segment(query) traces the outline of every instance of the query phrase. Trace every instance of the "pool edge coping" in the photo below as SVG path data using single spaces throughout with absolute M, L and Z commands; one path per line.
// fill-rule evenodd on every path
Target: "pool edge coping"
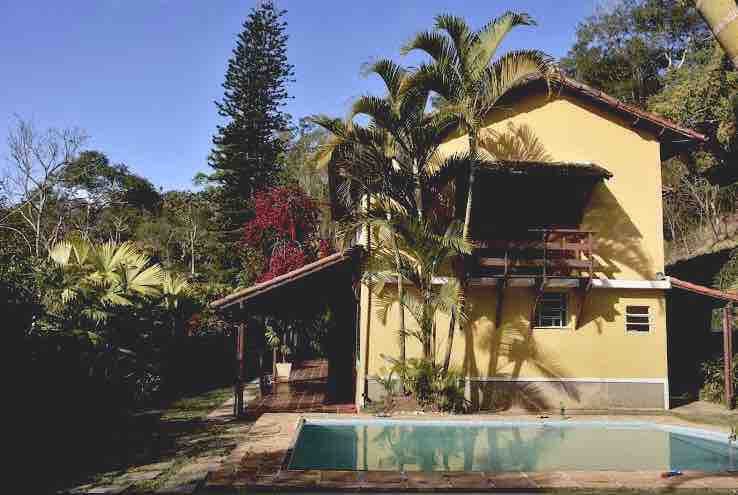
M 283 467 L 288 466 L 301 428 L 308 421 L 332 420 L 334 416 L 322 413 L 268 413 L 259 418 L 252 427 L 260 426 L 262 431 L 245 441 L 241 451 L 244 455 L 223 464 L 219 470 L 209 473 L 204 486 L 213 492 L 249 490 L 268 492 L 320 491 L 325 492 L 433 492 L 528 491 L 585 490 L 601 489 L 613 491 L 631 491 L 635 489 L 654 491 L 670 491 L 683 489 L 712 491 L 717 490 L 736 490 L 738 486 L 738 473 L 722 472 L 685 471 L 684 475 L 663 479 L 660 471 L 607 471 L 471 472 L 457 471 L 453 472 L 383 471 L 303 470 L 293 470 Z M 493 418 L 461 416 L 451 418 L 405 417 L 388 418 L 397 421 L 417 421 L 508 422 L 531 421 L 530 416 Z M 388 420 L 364 414 L 355 414 L 345 419 L 349 420 Z M 683 420 L 661 417 L 669 427 L 682 428 Z M 249 462 L 249 456 L 262 456 L 266 460 L 254 468 L 253 459 Z M 609 417 L 607 421 L 623 424 L 629 420 Z M 664 426 L 663 422 L 635 421 L 649 425 Z M 270 427 L 277 433 L 264 434 Z M 572 418 L 572 423 L 586 421 Z M 723 433 L 715 429 L 707 431 Z

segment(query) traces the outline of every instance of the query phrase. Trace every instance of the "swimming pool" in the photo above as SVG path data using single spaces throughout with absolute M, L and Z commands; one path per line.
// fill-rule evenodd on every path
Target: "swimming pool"
M 726 434 L 688 428 L 637 422 L 564 421 L 445 421 L 381 420 L 310 420 L 303 422 L 294 445 L 288 469 L 391 471 L 588 471 L 611 470 L 622 471 L 695 470 L 709 472 L 738 470 L 738 450 L 729 444 Z

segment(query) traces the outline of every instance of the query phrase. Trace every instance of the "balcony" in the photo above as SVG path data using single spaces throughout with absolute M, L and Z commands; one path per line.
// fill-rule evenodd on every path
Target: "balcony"
M 597 267 L 593 254 L 594 232 L 585 230 L 551 228 L 553 229 L 531 229 L 503 240 L 486 240 L 476 242 L 471 270 L 473 278 L 490 279 L 513 279 L 517 278 L 530 279 L 591 279 Z

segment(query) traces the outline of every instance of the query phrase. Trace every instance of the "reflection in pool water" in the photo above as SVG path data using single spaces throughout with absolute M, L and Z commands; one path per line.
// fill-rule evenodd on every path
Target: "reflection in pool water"
M 431 471 L 542 471 L 565 470 L 696 470 L 716 472 L 736 469 L 738 453 L 724 442 L 698 437 L 656 426 L 628 424 L 518 424 L 361 421 L 357 422 L 309 422 L 302 427 L 290 464 L 290 469 L 382 470 Z

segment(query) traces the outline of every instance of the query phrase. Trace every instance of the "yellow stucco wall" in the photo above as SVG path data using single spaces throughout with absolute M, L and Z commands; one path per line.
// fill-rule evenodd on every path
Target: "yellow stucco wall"
M 654 379 L 667 377 L 665 301 L 661 291 L 600 289 L 591 291 L 587 296 L 580 326 L 576 329 L 582 297 L 581 291 L 567 290 L 568 321 L 566 328 L 533 328 L 532 333 L 528 323 L 533 303 L 533 291 L 529 288 L 507 288 L 505 292 L 500 330 L 495 328 L 497 288 L 471 288 L 468 294 L 470 322 L 465 333 L 456 332 L 453 343 L 452 366 L 470 377 L 575 378 L 615 378 Z M 394 310 L 384 322 L 374 312 L 370 327 L 369 376 L 378 375 L 387 364 L 382 355 L 397 357 L 399 350 L 397 332 L 398 308 Z M 625 332 L 625 309 L 626 305 L 647 305 L 651 308 L 652 330 L 648 333 Z M 445 352 L 448 328 L 448 318 L 442 314 L 437 321 L 437 354 L 439 361 Z M 410 337 L 408 341 L 408 356 L 419 356 L 421 348 L 418 342 Z M 414 326 L 412 319 L 407 315 L 408 328 Z
M 533 291 L 529 288 L 510 288 L 505 290 L 503 315 L 500 329 L 495 329 L 496 289 L 491 287 L 472 288 L 469 294 L 471 321 L 465 334 L 456 333 L 451 365 L 470 377 L 589 378 L 618 379 L 667 379 L 665 296 L 662 290 L 599 289 L 588 292 L 580 328 L 575 328 L 582 296 L 578 290 L 568 290 L 569 314 L 568 329 L 536 329 L 528 336 L 528 323 L 533 303 Z M 639 132 L 617 117 L 563 96 L 551 99 L 541 94 L 527 97 L 506 113 L 494 116 L 491 128 L 503 133 L 512 125 L 528 125 L 555 161 L 591 162 L 606 168 L 614 177 L 596 188 L 585 211 L 582 228 L 597 231 L 595 248 L 601 268 L 598 277 L 625 280 L 654 280 L 657 273 L 664 271 L 662 223 L 660 145 L 654 136 Z M 397 356 L 399 352 L 397 333 L 397 309 L 383 322 L 369 305 L 370 293 L 365 286 L 362 291 L 361 337 L 357 400 L 364 394 L 365 378 L 378 375 L 386 364 L 381 355 Z M 629 304 L 647 305 L 651 307 L 652 331 L 646 335 L 625 333 L 625 306 Z M 443 355 L 448 327 L 446 315 L 438 317 L 437 342 L 439 361 Z M 444 145 L 444 152 L 457 152 L 467 147 L 467 136 L 458 136 Z M 420 356 L 420 344 L 408 338 L 408 356 Z M 409 313 L 405 318 L 409 325 L 413 323 Z

